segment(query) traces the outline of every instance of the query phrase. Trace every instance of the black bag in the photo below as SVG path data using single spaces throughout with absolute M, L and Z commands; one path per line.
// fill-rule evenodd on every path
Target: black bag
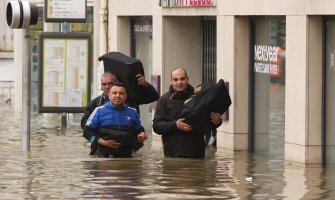
M 221 115 L 228 109 L 232 102 L 228 91 L 223 80 L 221 78 L 218 83 L 214 84 L 210 83 L 204 83 L 202 84 L 200 92 L 196 94 L 189 100 L 183 105 L 181 112 L 178 118 L 185 118 L 185 122 L 191 126 L 193 130 L 207 131 L 211 129 L 210 113 L 213 112 L 218 113 Z
M 130 57 L 119 52 L 111 52 L 99 57 L 98 60 L 100 61 L 102 60 L 104 64 L 104 72 L 109 71 L 115 74 L 116 75 L 118 80 L 125 84 L 125 85 L 127 89 L 128 96 L 133 99 L 137 99 L 142 97 L 142 93 L 141 92 L 140 87 L 137 83 L 137 80 L 136 75 L 141 73 L 144 77 L 144 71 L 143 66 L 140 60 Z
M 130 129 L 117 130 L 111 127 L 103 127 L 98 130 L 98 135 L 102 138 L 106 140 L 114 140 L 122 144 L 119 148 L 113 149 L 102 145 L 98 145 L 98 151 L 101 155 L 105 156 L 114 155 L 112 156 L 122 157 L 126 157 L 131 156 L 133 147 L 136 141 L 132 130 Z

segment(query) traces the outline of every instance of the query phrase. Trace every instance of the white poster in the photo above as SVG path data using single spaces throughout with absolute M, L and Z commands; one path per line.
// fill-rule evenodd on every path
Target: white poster
M 88 59 L 89 54 L 88 50 L 89 42 L 85 39 L 59 39 L 52 38 L 48 39 L 44 39 L 43 68 L 43 106 L 50 107 L 84 107 L 87 105 L 87 101 L 85 97 L 87 97 Z

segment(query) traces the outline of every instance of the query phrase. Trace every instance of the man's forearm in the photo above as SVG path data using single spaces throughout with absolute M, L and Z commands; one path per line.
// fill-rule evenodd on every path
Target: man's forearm
M 85 126 L 84 128 L 83 135 L 86 139 L 92 143 L 93 143 L 96 138 L 97 140 L 97 142 L 99 138 L 97 138 L 97 135 L 95 129 L 92 128 L 88 126 Z

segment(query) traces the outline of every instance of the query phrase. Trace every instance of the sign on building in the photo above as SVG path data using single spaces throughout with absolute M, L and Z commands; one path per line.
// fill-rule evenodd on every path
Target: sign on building
M 216 6 L 216 0 L 160 0 L 159 3 L 160 6 L 163 7 L 205 7 Z

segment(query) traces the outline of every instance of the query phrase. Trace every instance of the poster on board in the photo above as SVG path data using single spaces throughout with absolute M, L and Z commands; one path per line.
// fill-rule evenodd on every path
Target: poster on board
M 39 113 L 60 113 L 64 112 L 69 113 L 73 113 L 84 112 L 90 99 L 90 91 L 91 73 L 90 69 L 91 63 L 91 33 L 67 33 L 43 32 L 40 33 L 39 42 L 40 47 L 39 56 Z

